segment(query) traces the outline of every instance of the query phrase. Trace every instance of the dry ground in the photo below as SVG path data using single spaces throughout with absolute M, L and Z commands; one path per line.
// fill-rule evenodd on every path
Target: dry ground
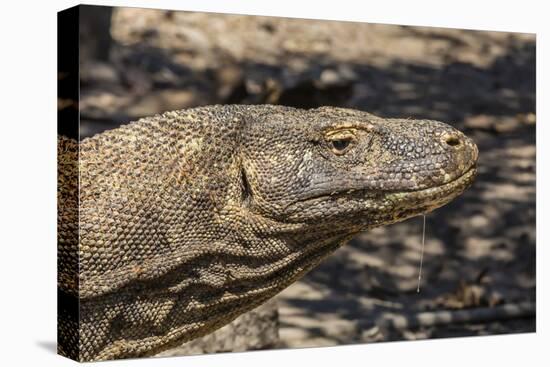
M 474 186 L 459 199 L 427 217 L 423 278 L 420 294 L 416 292 L 422 230 L 420 217 L 365 233 L 335 253 L 327 261 L 278 296 L 281 346 L 316 346 L 363 342 L 524 332 L 535 331 L 535 316 L 507 319 L 469 323 L 447 322 L 439 326 L 389 327 L 382 321 L 393 315 L 407 315 L 413 321 L 417 312 L 476 310 L 535 302 L 535 39 L 533 35 L 336 22 L 331 22 L 130 9 L 114 10 L 110 29 L 113 38 L 107 61 L 86 58 L 82 64 L 81 116 L 83 120 L 81 134 L 87 136 L 142 116 L 169 110 L 216 103 L 276 103 L 300 107 L 331 105 L 356 108 L 387 117 L 432 118 L 450 123 L 474 138 L 480 149 L 479 176 Z M 82 34 L 85 43 L 90 34 Z

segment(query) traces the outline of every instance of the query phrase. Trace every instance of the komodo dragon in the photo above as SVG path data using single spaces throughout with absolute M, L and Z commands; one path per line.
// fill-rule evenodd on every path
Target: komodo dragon
M 356 110 L 328 107 L 306 110 L 267 105 L 251 106 L 228 105 L 203 107 L 160 114 L 82 140 L 78 151 L 76 142 L 59 136 L 59 284 L 59 352 L 81 362 L 151 355 L 209 333 L 258 306 L 294 282 L 353 236 L 367 229 L 396 222 L 434 210 L 461 194 L 474 180 L 478 151 L 471 139 L 444 123 L 426 120 L 386 119 Z

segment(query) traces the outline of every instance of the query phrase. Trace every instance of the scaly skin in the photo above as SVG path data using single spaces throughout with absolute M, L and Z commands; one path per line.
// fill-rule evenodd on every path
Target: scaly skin
M 312 269 L 324 258 L 359 232 L 429 212 L 447 203 L 464 191 L 473 182 L 478 153 L 476 145 L 460 132 L 441 122 L 422 120 L 384 119 L 364 112 L 330 107 L 308 110 L 263 105 L 259 106 L 214 106 L 163 113 L 83 140 L 80 144 L 80 162 L 75 162 L 77 144 L 60 136 L 59 153 L 59 294 L 60 300 L 59 337 L 60 353 L 82 361 L 147 356 L 209 333 L 269 299 Z M 76 190 L 77 172 L 80 172 L 80 192 Z M 79 318 L 72 311 L 77 307 Z

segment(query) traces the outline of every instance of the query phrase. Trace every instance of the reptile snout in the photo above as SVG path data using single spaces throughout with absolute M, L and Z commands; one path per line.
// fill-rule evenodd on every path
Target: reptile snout
M 451 129 L 442 133 L 439 140 L 442 147 L 447 152 L 448 162 L 447 168 L 449 168 L 449 172 L 446 172 L 453 178 L 459 177 L 476 166 L 479 152 L 476 144 L 468 137 L 459 131 L 454 129 Z
M 458 152 L 463 152 L 468 153 L 472 161 L 477 161 L 478 151 L 476 144 L 469 138 L 458 130 L 455 130 L 443 133 L 440 137 L 441 143 L 444 147 L 448 149 L 452 149 Z
M 479 152 L 474 141 L 458 130 L 451 126 L 438 121 L 426 120 L 400 120 L 390 120 L 391 123 L 379 126 L 378 134 L 383 137 L 382 144 L 389 154 L 395 157 L 388 162 L 380 162 L 375 166 L 378 171 L 375 175 L 378 183 L 377 189 L 387 191 L 414 191 L 444 185 L 453 181 L 468 173 L 473 174 L 469 170 L 475 169 Z

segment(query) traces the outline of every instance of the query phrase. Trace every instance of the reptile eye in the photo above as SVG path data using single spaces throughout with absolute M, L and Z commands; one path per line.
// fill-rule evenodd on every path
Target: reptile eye
M 335 139 L 330 141 L 331 146 L 332 150 L 335 154 L 343 154 L 347 150 L 353 140 L 350 138 L 342 138 L 340 139 Z

